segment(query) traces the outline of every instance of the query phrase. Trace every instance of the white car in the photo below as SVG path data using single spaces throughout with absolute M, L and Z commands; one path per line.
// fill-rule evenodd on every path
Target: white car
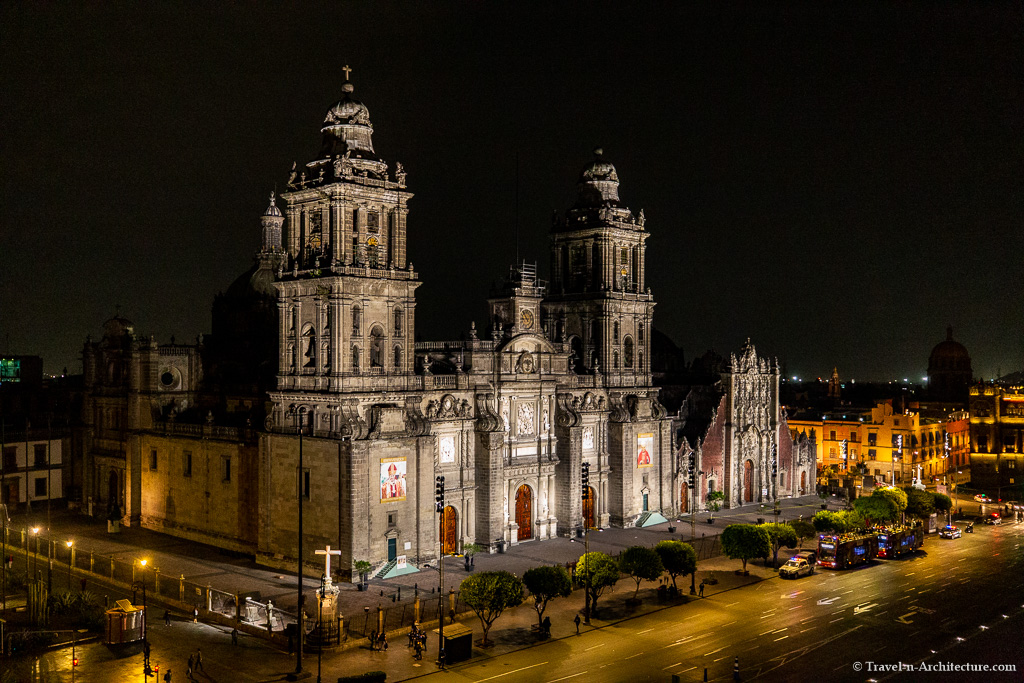
M 779 569 L 779 576 L 782 578 L 798 578 L 799 576 L 812 574 L 814 570 L 813 566 L 808 563 L 806 559 L 795 557 L 791 559 Z
M 991 499 L 985 494 L 979 494 L 974 496 L 974 499 L 976 502 L 987 503 L 991 502 Z

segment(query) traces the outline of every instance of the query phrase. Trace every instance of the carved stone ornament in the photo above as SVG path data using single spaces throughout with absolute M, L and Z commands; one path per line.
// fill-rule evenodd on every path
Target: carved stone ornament
M 530 374 L 535 371 L 535 366 L 532 354 L 528 351 L 523 351 L 518 358 L 516 365 L 516 372 L 521 373 Z
M 529 435 L 534 433 L 534 407 L 532 403 L 520 403 L 518 406 L 517 431 L 518 435 Z
M 510 431 L 510 409 L 509 400 L 506 396 L 501 399 L 501 417 L 503 425 L 503 429 L 506 433 Z
M 583 428 L 582 433 L 582 447 L 585 449 L 594 449 L 594 429 L 591 425 Z
M 454 436 L 443 436 L 439 438 L 439 459 L 440 463 L 455 463 L 455 440 Z

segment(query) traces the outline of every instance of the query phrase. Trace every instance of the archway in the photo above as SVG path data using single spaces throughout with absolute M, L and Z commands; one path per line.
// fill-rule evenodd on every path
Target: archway
M 752 460 L 747 460 L 744 465 L 744 502 L 753 502 L 753 464 Z
M 806 490 L 806 471 L 801 472 L 800 487 L 800 494 L 804 494 Z
M 680 493 L 680 512 L 684 514 L 689 512 L 689 505 L 688 496 L 689 490 L 688 483 L 684 481 L 681 486 Z
M 518 541 L 532 539 L 532 491 L 529 486 L 524 484 L 518 488 L 515 498 L 515 521 L 518 526 Z
M 596 528 L 595 517 L 596 495 L 594 488 L 588 486 L 586 490 L 586 496 L 583 501 L 583 517 L 586 528 Z
M 442 553 L 447 554 L 453 554 L 458 552 L 458 534 L 457 511 L 451 506 L 446 506 L 443 511 L 441 517 L 441 535 Z

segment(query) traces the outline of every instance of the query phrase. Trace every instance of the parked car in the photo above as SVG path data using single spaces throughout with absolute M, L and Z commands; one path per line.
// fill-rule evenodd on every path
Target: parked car
M 946 525 L 940 529 L 939 534 L 940 538 L 946 538 L 953 539 L 961 537 L 961 530 L 957 526 L 951 525 Z
M 991 502 L 991 499 L 985 494 L 978 494 L 973 497 L 976 502 L 987 503 Z
M 779 569 L 779 576 L 782 578 L 797 578 L 803 575 L 809 575 L 813 573 L 814 567 L 803 558 L 793 557 Z
M 1002 523 L 1002 517 L 997 513 L 992 513 L 984 518 L 984 523 L 991 525 L 997 525 Z

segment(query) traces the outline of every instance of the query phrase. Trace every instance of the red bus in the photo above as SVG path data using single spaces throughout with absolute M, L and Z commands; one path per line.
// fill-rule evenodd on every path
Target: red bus
M 818 566 L 836 569 L 843 569 L 864 564 L 877 556 L 878 552 L 878 537 L 875 533 L 861 534 L 854 534 L 849 533 L 837 535 L 823 535 L 818 538 Z

